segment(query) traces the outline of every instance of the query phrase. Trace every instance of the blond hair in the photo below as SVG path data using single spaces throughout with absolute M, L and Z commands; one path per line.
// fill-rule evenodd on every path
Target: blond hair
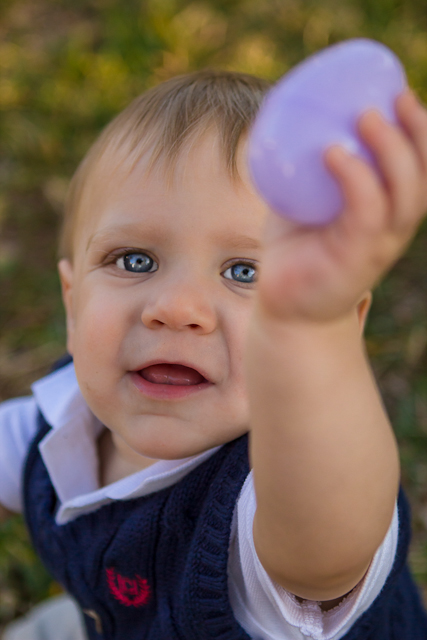
M 133 166 L 148 150 L 150 154 L 149 167 L 163 161 L 166 169 L 173 169 L 183 146 L 193 141 L 210 127 L 214 126 L 218 135 L 226 167 L 233 178 L 237 176 L 236 157 L 239 142 L 252 123 L 269 86 L 267 81 L 247 74 L 222 71 L 204 70 L 171 79 L 149 90 L 137 98 L 107 126 L 85 156 L 71 181 L 66 202 L 59 249 L 60 257 L 71 258 L 76 221 L 85 187 L 95 168 L 107 152 L 115 152 L 118 158 L 130 160 Z

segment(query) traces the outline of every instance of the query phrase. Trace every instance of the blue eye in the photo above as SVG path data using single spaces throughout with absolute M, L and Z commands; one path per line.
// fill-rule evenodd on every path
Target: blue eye
M 141 252 L 137 252 L 133 253 L 129 253 L 122 256 L 117 259 L 116 264 L 119 268 L 130 272 L 139 273 L 143 273 L 150 272 L 156 270 L 152 268 L 156 265 L 156 264 L 152 258 L 146 254 Z
M 252 284 L 256 281 L 257 273 L 256 269 L 251 264 L 243 263 L 236 263 L 227 269 L 223 274 L 224 277 L 228 279 L 232 279 L 240 283 Z

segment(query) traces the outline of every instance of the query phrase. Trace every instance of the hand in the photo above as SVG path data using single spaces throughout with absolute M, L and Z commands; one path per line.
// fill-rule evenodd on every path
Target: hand
M 345 209 L 334 222 L 324 227 L 306 227 L 281 219 L 273 213 L 267 223 L 263 263 L 259 280 L 259 299 L 264 312 L 278 319 L 299 321 L 320 322 L 335 320 L 351 312 L 366 291 L 372 288 L 402 254 L 415 232 L 427 207 L 427 112 L 408 89 L 398 98 L 396 105 L 400 126 L 392 126 L 375 111 L 366 112 L 359 121 L 359 133 L 376 158 L 379 174 L 363 161 L 340 147 L 332 147 L 324 154 L 327 165 L 339 183 L 345 196 Z

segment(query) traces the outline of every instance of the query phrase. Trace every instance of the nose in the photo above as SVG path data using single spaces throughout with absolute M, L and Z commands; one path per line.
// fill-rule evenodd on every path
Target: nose
M 169 282 L 156 286 L 151 295 L 145 302 L 141 317 L 142 324 L 151 329 L 159 329 L 165 326 L 174 331 L 193 330 L 203 334 L 211 333 L 218 324 L 212 297 L 207 286 L 200 281 L 195 282 L 174 279 Z

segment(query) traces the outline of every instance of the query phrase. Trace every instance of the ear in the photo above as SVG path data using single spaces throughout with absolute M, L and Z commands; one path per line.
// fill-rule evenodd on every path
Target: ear
M 357 306 L 357 311 L 359 322 L 360 329 L 360 333 L 363 334 L 368 314 L 371 306 L 372 300 L 372 293 L 369 291 L 364 294 L 364 295 L 359 302 Z
M 73 304 L 73 267 L 71 263 L 68 259 L 62 259 L 58 264 L 58 268 L 62 292 L 62 297 L 65 309 L 66 315 L 67 339 L 67 351 L 73 356 L 74 319 Z

